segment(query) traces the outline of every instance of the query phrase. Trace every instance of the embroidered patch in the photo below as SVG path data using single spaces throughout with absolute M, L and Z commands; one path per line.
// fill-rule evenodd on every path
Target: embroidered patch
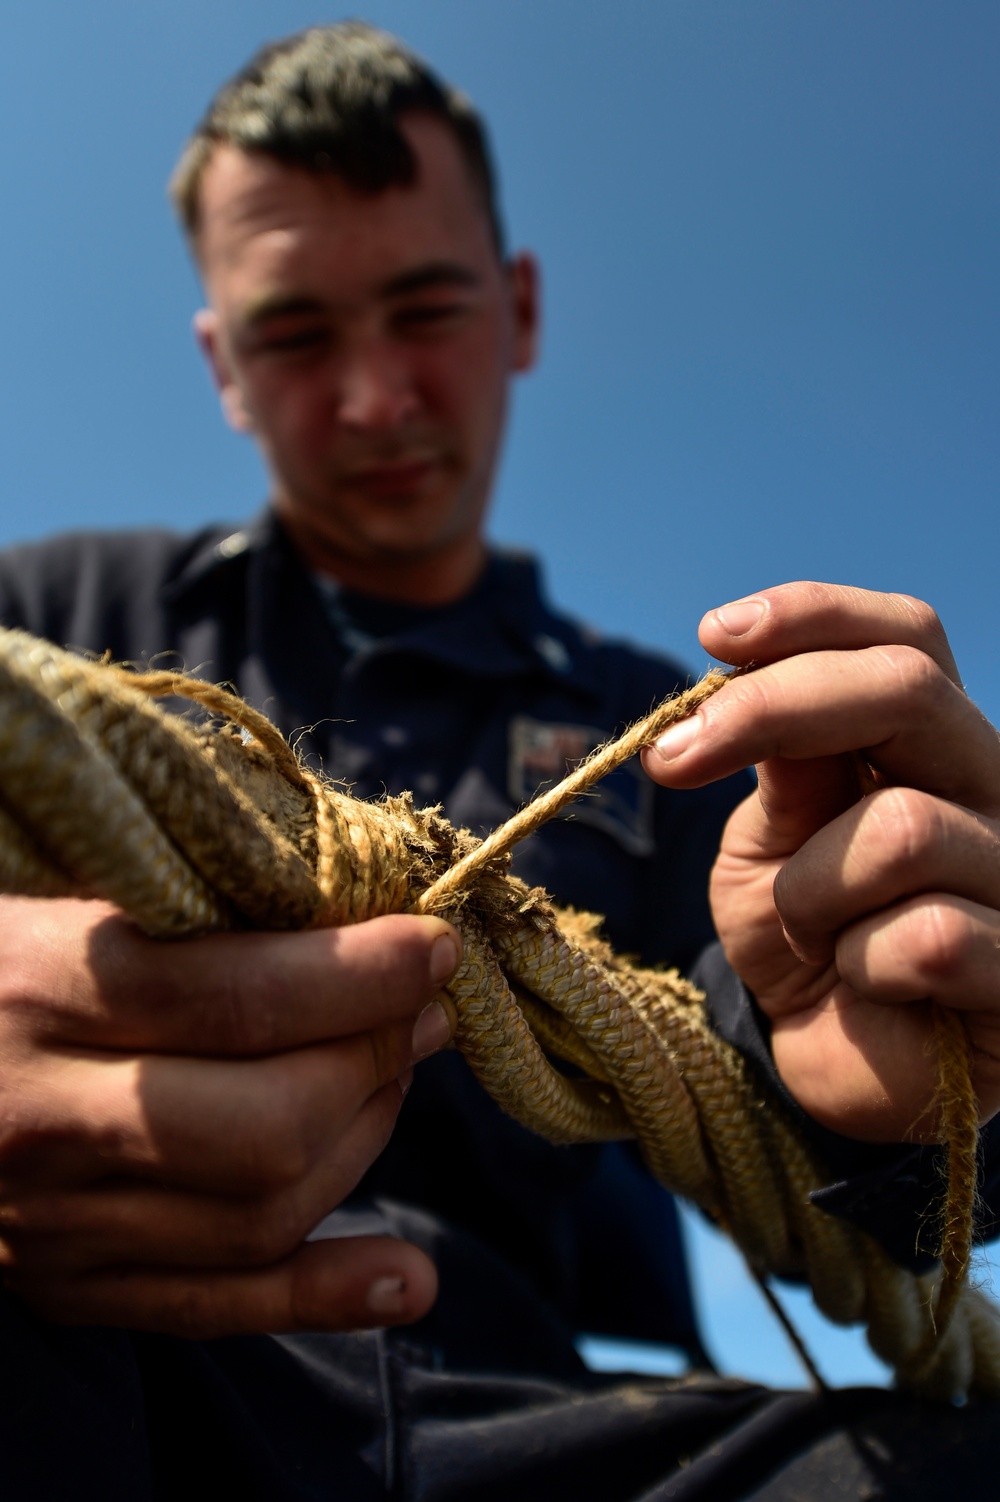
M 510 722 L 508 758 L 508 792 L 516 807 L 521 806 L 560 780 L 609 736 L 608 732 L 591 726 L 542 722 L 521 715 Z M 614 838 L 631 854 L 647 858 L 654 853 L 653 824 L 655 789 L 634 760 L 621 767 L 563 811 L 559 817 L 570 818 L 600 829 Z

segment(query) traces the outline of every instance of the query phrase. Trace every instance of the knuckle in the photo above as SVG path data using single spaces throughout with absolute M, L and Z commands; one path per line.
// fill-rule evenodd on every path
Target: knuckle
M 0 897 L 0 1030 L 8 1040 L 23 1036 L 52 1037 L 64 1034 L 68 1017 L 77 1029 L 89 1023 L 99 1026 L 123 955 L 139 941 L 131 928 L 109 904 L 94 899 L 9 897 Z
M 50 1229 L 52 1219 L 45 1201 L 38 1196 L 16 1196 L 7 1186 L 3 1186 L 3 1198 L 0 1202 L 0 1235 L 13 1240 L 41 1231 Z
M 173 1334 L 185 1339 L 210 1338 L 220 1327 L 220 1313 L 213 1291 L 203 1283 L 193 1280 L 177 1282 L 164 1297 L 164 1313 L 168 1327 Z
M 30 1210 L 24 1203 L 6 1199 L 0 1206 L 0 1258 L 6 1266 L 12 1266 L 17 1260 L 17 1251 L 33 1228 Z
M 880 674 L 880 684 L 884 692 L 886 681 L 894 683 L 898 699 L 908 702 L 914 701 L 929 714 L 952 690 L 952 686 L 933 658 L 919 648 L 911 645 L 895 643 L 874 648 L 877 659 L 887 670 L 886 678 Z
M 280 1193 L 241 1206 L 233 1212 L 233 1221 L 228 1230 L 226 1252 L 233 1265 L 255 1267 L 264 1266 L 283 1259 L 293 1251 L 311 1227 L 303 1217 L 296 1194 Z
M 405 914 L 385 914 L 336 933 L 338 945 L 359 978 L 363 975 L 381 1009 L 396 999 L 407 1010 L 418 1003 L 428 986 L 427 969 L 428 936 L 426 920 Z
M 270 1089 L 267 1101 L 249 1130 L 241 1134 L 237 1147 L 240 1182 L 246 1187 L 262 1193 L 273 1193 L 293 1186 L 301 1181 L 310 1168 L 311 1158 L 304 1128 L 302 1105 L 289 1085 L 283 1081 Z
M 69 1268 L 85 1264 L 92 1257 L 95 1227 L 91 1207 L 81 1201 L 81 1196 L 53 1191 L 24 1192 L 8 1183 L 0 1183 L 0 1266 L 34 1270 L 49 1267 Z
M 865 812 L 873 827 L 872 839 L 887 874 L 904 881 L 921 867 L 929 852 L 938 845 L 944 832 L 941 811 L 934 797 L 915 789 L 901 786 L 876 791 L 867 801 Z
M 51 1147 L 64 1133 L 56 1130 L 53 1124 L 42 1119 L 30 1107 L 29 1102 L 12 1090 L 0 1100 L 0 1171 L 12 1175 L 22 1173 Z
M 908 947 L 918 977 L 930 994 L 944 985 L 952 986 L 961 977 L 972 957 L 975 941 L 973 927 L 961 909 L 946 903 L 934 903 L 918 908 L 918 922 L 907 926 L 912 931 Z
M 904 594 L 897 594 L 895 598 L 901 610 L 911 622 L 915 635 L 922 640 L 927 640 L 932 647 L 947 646 L 946 634 L 936 611 L 928 604 L 919 598 Z
M 243 966 L 226 966 L 219 969 L 211 989 L 202 1003 L 204 1035 L 216 1038 L 225 1052 L 239 1055 L 262 1056 L 272 1053 L 277 1047 L 279 1035 L 278 1002 L 274 989 L 259 970 L 252 971 Z

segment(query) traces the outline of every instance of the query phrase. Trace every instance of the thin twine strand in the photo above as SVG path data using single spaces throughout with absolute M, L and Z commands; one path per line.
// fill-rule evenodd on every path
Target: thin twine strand
M 830 1389 L 806 1344 L 768 1280 L 753 1267 L 750 1263 L 746 1262 L 750 1274 L 763 1296 L 773 1314 L 778 1321 L 806 1372 L 815 1390 L 820 1393 L 829 1393 Z
M 175 694 L 199 704 L 250 733 L 271 755 L 279 771 L 297 786 L 307 785 L 308 778 L 293 749 L 274 723 L 236 694 L 220 686 L 194 679 L 183 673 L 165 670 L 151 670 L 135 673 L 122 668 L 115 668 L 125 684 L 154 698 Z
M 651 714 L 628 729 L 619 737 L 598 747 L 555 787 L 536 798 L 508 820 L 428 887 L 417 899 L 413 911 L 423 913 L 438 911 L 477 874 L 547 822 L 605 776 L 656 740 L 668 727 L 690 715 L 728 682 L 735 673 L 713 668 L 698 683 L 657 707 Z
M 978 1164 L 978 1106 L 971 1078 L 971 1046 L 966 1026 L 958 1013 L 933 1003 L 931 1008 L 938 1069 L 938 1082 L 935 1103 L 940 1116 L 939 1139 L 947 1150 L 947 1171 L 940 1246 L 941 1279 L 930 1307 L 930 1327 L 913 1360 L 915 1370 L 925 1366 L 947 1330 L 966 1280 L 971 1257 Z M 860 752 L 853 757 L 862 796 L 871 796 L 886 785 L 882 776 Z
M 971 1048 L 965 1024 L 958 1013 L 935 1005 L 934 1020 L 940 1064 L 942 1135 L 949 1145 L 949 1192 L 945 1210 L 941 1252 L 943 1276 L 935 1313 L 939 1331 L 950 1316 L 971 1257 L 971 1236 L 977 1177 L 978 1106 L 971 1080 Z
M 948 1158 L 947 1181 L 939 1254 L 942 1269 L 936 1296 L 931 1307 L 931 1326 L 912 1363 L 917 1371 L 927 1364 L 946 1332 L 964 1286 L 971 1257 L 977 1177 L 978 1106 L 971 1080 L 971 1046 L 963 1018 L 947 1008 L 932 1006 L 939 1079 L 937 1105 L 940 1115 L 940 1137 L 947 1147 Z

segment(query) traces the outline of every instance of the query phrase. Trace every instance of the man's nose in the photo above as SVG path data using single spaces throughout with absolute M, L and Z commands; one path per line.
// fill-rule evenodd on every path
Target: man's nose
M 380 343 L 373 343 L 352 352 L 345 358 L 339 373 L 339 389 L 338 418 L 344 426 L 360 431 L 386 430 L 396 428 L 414 415 L 418 405 L 416 386 L 406 360 L 399 353 Z

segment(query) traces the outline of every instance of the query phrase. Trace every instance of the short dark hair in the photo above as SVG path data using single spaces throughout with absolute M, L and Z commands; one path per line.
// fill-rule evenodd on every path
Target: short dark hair
M 415 180 L 417 163 L 400 125 L 401 116 L 418 111 L 442 120 L 453 133 L 474 183 L 481 191 L 498 253 L 503 254 L 503 230 L 497 202 L 496 178 L 484 124 L 466 96 L 437 77 L 422 60 L 391 35 L 363 22 L 354 20 L 310 29 L 262 47 L 244 68 L 219 90 L 183 151 L 169 183 L 172 201 L 189 239 L 196 245 L 200 224 L 202 174 L 216 146 L 224 143 L 250 153 L 259 152 L 314 172 L 331 172 L 357 189 L 378 192 L 391 185 L 408 185 Z

